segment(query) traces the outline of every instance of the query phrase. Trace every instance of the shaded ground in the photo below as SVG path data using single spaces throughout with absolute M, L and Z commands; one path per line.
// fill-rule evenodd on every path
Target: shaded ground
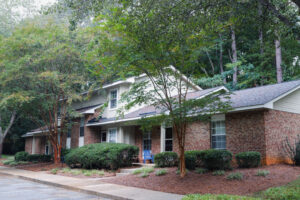
M 93 195 L 89 195 L 77 192 L 67 190 L 59 188 L 33 182 L 20 179 L 9 176 L 0 175 L 0 199 L 7 200 L 39 200 L 43 199 L 52 200 L 97 200 L 101 198 L 98 197 Z M 102 198 L 101 200 L 106 200 Z
M 249 195 L 266 189 L 272 187 L 283 185 L 295 180 L 300 176 L 300 167 L 295 167 L 287 165 L 275 165 L 273 166 L 268 166 L 250 169 L 236 169 L 231 171 L 227 171 L 224 176 L 213 176 L 211 171 L 205 174 L 198 174 L 194 172 L 189 172 L 185 178 L 181 179 L 176 173 L 177 168 L 168 168 L 168 173 L 163 176 L 156 176 L 155 173 L 151 173 L 149 177 L 142 178 L 138 175 L 132 175 L 121 177 L 116 177 L 104 180 L 104 182 L 113 183 L 123 185 L 148 189 L 179 194 L 197 193 L 204 194 L 208 193 L 215 194 L 226 194 L 245 195 Z M 244 176 L 243 180 L 227 180 L 226 177 L 231 172 L 241 172 Z M 265 177 L 256 176 L 258 169 L 263 170 L 267 170 L 271 173 Z

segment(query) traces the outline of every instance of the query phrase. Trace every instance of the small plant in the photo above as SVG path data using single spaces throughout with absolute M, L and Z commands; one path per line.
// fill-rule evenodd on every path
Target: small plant
M 149 173 L 145 172 L 143 172 L 140 177 L 145 178 L 149 176 Z
M 51 170 L 50 173 L 53 174 L 57 174 L 57 173 L 59 169 L 57 168 L 55 168 Z
M 82 174 L 86 176 L 91 176 L 92 174 L 91 170 L 82 170 Z
M 178 169 L 176 172 L 177 175 L 180 174 L 180 170 Z M 190 172 L 188 171 L 190 170 L 186 169 L 186 173 Z
M 226 179 L 229 180 L 242 180 L 243 178 L 243 174 L 239 172 L 235 172 L 237 173 L 232 173 L 227 176 Z
M 76 175 L 80 175 L 82 172 L 80 170 L 74 169 L 76 170 L 71 170 L 71 174 Z
M 71 169 L 69 168 L 63 168 L 61 172 L 64 173 L 70 173 L 71 171 Z
M 144 173 L 142 172 L 149 173 L 150 173 L 154 171 L 154 168 L 152 167 L 144 167 L 142 168 L 141 168 L 134 170 L 132 174 L 136 175 L 139 174 Z
M 98 175 L 102 176 L 106 173 L 102 170 L 100 171 L 98 170 L 91 170 L 92 175 Z
M 271 173 L 267 170 L 258 170 L 256 176 L 261 176 L 265 177 L 269 174 Z
M 212 175 L 215 176 L 221 176 L 225 175 L 225 171 L 223 170 L 217 170 L 213 172 Z
M 199 174 L 203 174 L 207 172 L 208 170 L 204 168 L 197 168 L 196 167 L 195 172 Z
M 5 160 L 1 162 L 5 165 L 11 165 L 9 164 L 16 161 L 13 160 Z
M 167 170 L 166 169 L 163 169 L 156 171 L 155 175 L 157 176 L 161 176 L 167 174 Z

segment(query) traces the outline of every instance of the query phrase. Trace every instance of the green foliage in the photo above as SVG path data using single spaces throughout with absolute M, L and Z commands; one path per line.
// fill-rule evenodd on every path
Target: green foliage
M 195 172 L 199 174 L 203 174 L 208 172 L 208 170 L 204 168 L 197 168 L 196 167 Z
M 18 151 L 15 155 L 15 160 L 18 161 L 28 161 L 28 158 L 29 154 L 27 152 L 23 151 L 19 152 Z
M 6 160 L 2 162 L 4 165 L 14 166 L 23 165 L 28 163 L 28 161 L 20 161 L 10 160 Z
M 68 149 L 62 148 L 61 151 L 61 156 L 65 157 L 71 150 L 72 149 Z
M 256 198 L 244 196 L 229 195 L 223 194 L 225 195 L 216 195 L 208 194 L 204 195 L 196 194 L 191 194 L 183 197 L 182 200 L 260 200 L 260 198 Z
M 228 180 L 242 180 L 243 178 L 243 174 L 239 172 L 235 172 L 237 173 L 231 173 L 225 178 Z
M 134 170 L 132 174 L 136 175 L 137 174 L 146 173 L 150 173 L 154 171 L 154 168 L 152 167 L 144 167 Z
M 170 167 L 177 166 L 178 162 L 178 157 L 177 153 L 173 152 L 164 152 L 156 154 L 154 158 L 154 162 L 156 167 Z
M 226 150 L 218 150 L 210 149 L 212 150 L 207 150 L 204 157 L 204 161 L 206 168 L 210 170 L 221 169 L 229 169 L 231 168 L 232 154 L 232 153 Z
M 215 170 L 217 171 L 213 171 L 212 175 L 215 176 L 221 176 L 225 175 L 225 171 L 223 170 Z
M 248 152 L 242 152 L 235 155 L 235 157 L 237 161 L 239 167 L 242 168 L 249 168 L 258 167 L 260 165 L 261 159 L 261 154 L 258 152 L 250 151 Z
M 52 158 L 52 156 L 51 155 L 37 154 L 31 154 L 27 156 L 27 160 L 31 162 L 50 162 Z
M 204 164 L 203 160 L 205 155 L 207 151 L 206 150 L 200 151 L 195 150 L 193 151 L 186 151 L 185 154 L 185 160 L 186 168 L 192 170 L 193 170 L 197 167 L 203 167 L 204 165 Z
M 57 174 L 57 173 L 59 170 L 59 168 L 55 168 L 51 170 L 50 173 L 53 174 Z
M 140 176 L 140 177 L 145 178 L 149 176 L 149 173 L 145 172 L 143 172 Z
M 161 176 L 167 174 L 167 170 L 166 169 L 163 169 L 156 171 L 155 175 L 157 176 Z
M 65 161 L 68 166 L 73 167 L 79 167 L 89 169 L 117 169 L 123 167 L 130 166 L 138 154 L 138 147 L 130 145 L 124 144 L 103 143 L 94 144 L 86 145 L 80 148 L 72 149 L 65 157 Z
M 258 170 L 256 174 L 256 176 L 261 176 L 265 177 L 270 174 L 270 171 L 266 170 Z

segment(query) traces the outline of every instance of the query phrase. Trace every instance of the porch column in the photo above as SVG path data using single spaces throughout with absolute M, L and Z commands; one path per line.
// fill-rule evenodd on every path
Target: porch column
M 119 127 L 119 134 L 118 143 L 124 143 L 124 132 L 123 127 Z
M 32 143 L 32 154 L 35 154 L 35 136 L 33 136 Z
M 161 132 L 160 136 L 161 152 L 164 152 L 165 150 L 165 125 L 163 124 L 161 124 L 161 129 L 160 127 Z

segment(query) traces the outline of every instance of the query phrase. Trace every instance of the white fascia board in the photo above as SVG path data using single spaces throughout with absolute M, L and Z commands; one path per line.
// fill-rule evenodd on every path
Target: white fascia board
M 267 103 L 265 104 L 269 104 L 272 103 L 272 104 L 277 101 L 294 92 L 299 89 L 300 89 L 300 85 L 296 87 L 281 95 Z
M 216 92 L 218 92 L 222 90 L 226 90 L 224 91 L 229 92 L 229 90 L 225 87 L 223 86 L 219 88 L 208 93 L 197 98 L 195 99 L 200 99 L 205 97 Z
M 103 106 L 104 105 L 100 105 L 96 107 L 95 107 L 81 113 L 82 114 L 94 114 L 96 109 L 97 109 Z
M 127 83 L 131 84 L 129 83 L 134 83 L 135 80 L 134 77 L 131 77 L 125 80 L 117 81 L 113 83 L 105 85 L 101 88 L 105 89 L 110 88 L 115 86 Z
M 140 117 L 135 117 L 137 118 L 133 118 L 123 119 L 117 120 L 105 122 L 102 122 L 90 124 L 86 124 L 86 126 L 97 126 L 111 124 L 123 122 L 132 121 L 137 120 L 142 118 Z

